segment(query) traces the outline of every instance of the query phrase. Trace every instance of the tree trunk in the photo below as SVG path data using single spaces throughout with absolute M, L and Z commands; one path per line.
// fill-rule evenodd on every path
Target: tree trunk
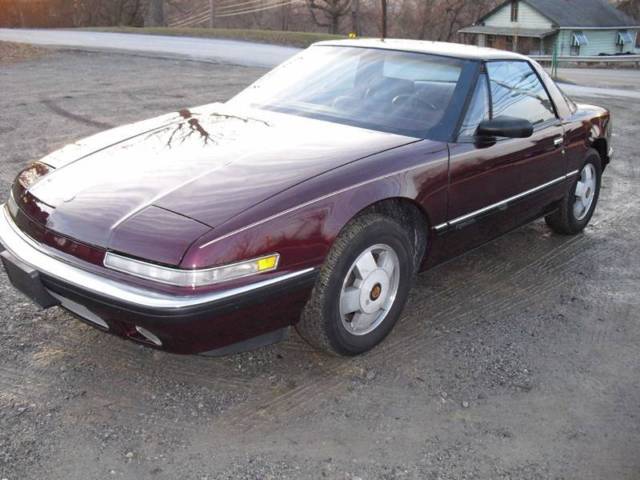
M 288 4 L 284 4 L 282 5 L 281 16 L 281 30 L 284 31 L 288 31 L 289 29 L 289 15 L 290 5 Z
M 387 0 L 381 0 L 381 36 L 384 40 L 387 36 Z
M 340 19 L 339 15 L 335 14 L 334 13 L 331 17 L 330 29 L 329 33 L 333 34 L 337 34 L 338 33 L 339 25 L 339 19 Z
M 164 6 L 164 0 L 149 0 L 147 12 L 145 19 L 145 26 L 155 27 L 164 26 L 166 25 L 165 19 Z
M 118 26 L 121 26 L 123 23 L 124 1 L 125 0 L 119 0 L 116 6 L 115 20 Z
M 356 36 L 360 36 L 359 12 L 360 6 L 360 0 L 352 0 L 351 7 L 351 17 L 352 25 L 351 30 Z
M 18 4 L 18 8 L 20 23 L 20 27 L 23 28 L 26 26 L 25 23 L 24 15 L 21 4 Z

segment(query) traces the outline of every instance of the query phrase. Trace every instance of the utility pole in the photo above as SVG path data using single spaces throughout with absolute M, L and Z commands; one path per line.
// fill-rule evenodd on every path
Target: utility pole
M 360 36 L 359 14 L 360 0 L 351 0 L 351 12 L 352 32 L 356 37 Z
M 387 36 L 387 0 L 381 0 L 381 7 L 382 11 L 381 18 L 381 34 L 383 41 Z
M 214 28 L 215 22 L 215 9 L 214 0 L 209 0 L 209 4 L 210 16 L 209 26 L 210 28 Z

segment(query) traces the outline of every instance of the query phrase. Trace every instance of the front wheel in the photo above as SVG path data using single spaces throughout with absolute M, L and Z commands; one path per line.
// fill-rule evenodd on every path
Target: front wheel
M 599 196 L 601 184 L 601 160 L 597 151 L 589 150 L 583 166 L 568 193 L 562 201 L 558 210 L 545 218 L 547 223 L 556 233 L 567 235 L 574 235 L 582 232 L 589 222 L 595 210 Z
M 336 355 L 356 355 L 369 350 L 382 341 L 395 325 L 405 304 L 415 271 L 414 260 L 414 248 L 410 235 L 404 227 L 388 217 L 378 214 L 368 214 L 353 220 L 344 230 L 334 244 L 320 273 L 311 297 L 296 328 L 302 337 L 315 347 Z

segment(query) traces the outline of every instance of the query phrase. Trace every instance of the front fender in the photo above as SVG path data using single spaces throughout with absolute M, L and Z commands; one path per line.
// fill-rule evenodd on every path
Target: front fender
M 321 265 L 339 233 L 349 221 L 366 208 L 383 200 L 401 198 L 416 203 L 433 225 L 445 220 L 448 173 L 448 151 L 446 143 L 420 141 L 402 147 L 396 148 L 350 164 L 304 182 L 256 206 L 202 237 L 189 249 L 182 262 L 182 267 L 189 268 L 219 265 L 276 252 L 281 255 L 280 270 L 285 271 Z

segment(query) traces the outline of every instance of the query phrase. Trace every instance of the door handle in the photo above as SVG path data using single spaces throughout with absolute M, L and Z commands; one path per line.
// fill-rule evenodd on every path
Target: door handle
M 554 143 L 555 147 L 559 147 L 563 145 L 564 143 L 564 137 L 558 137 L 554 139 Z

